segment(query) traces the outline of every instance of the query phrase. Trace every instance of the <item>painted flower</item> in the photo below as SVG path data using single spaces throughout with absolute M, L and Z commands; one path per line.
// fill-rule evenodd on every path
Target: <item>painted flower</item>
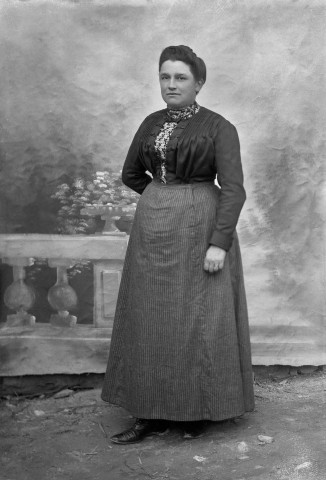
M 80 178 L 78 178 L 74 181 L 73 185 L 75 188 L 80 189 L 84 188 L 84 180 Z

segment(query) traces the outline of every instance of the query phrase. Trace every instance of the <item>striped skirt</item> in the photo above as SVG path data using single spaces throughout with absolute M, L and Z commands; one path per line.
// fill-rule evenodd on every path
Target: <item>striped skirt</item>
M 139 201 L 126 255 L 116 310 L 108 363 L 101 399 L 123 407 L 136 417 L 152 419 L 158 418 L 179 421 L 212 420 L 216 421 L 231 418 L 253 409 L 254 405 L 250 344 L 246 301 L 239 244 L 235 233 L 232 247 L 227 254 L 223 270 L 210 274 L 203 270 L 204 259 L 217 218 L 219 201 L 219 189 L 212 183 L 169 185 L 152 182 L 146 188 Z

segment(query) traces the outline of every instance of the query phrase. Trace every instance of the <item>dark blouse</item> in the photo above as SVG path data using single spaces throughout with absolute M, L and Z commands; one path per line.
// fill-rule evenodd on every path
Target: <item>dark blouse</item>
M 211 236 L 210 243 L 228 251 L 231 246 L 233 235 L 246 196 L 243 184 L 243 176 L 238 135 L 235 127 L 222 116 L 201 106 L 199 112 L 189 119 L 180 121 L 174 130 L 167 146 L 166 157 L 166 176 L 167 184 L 179 184 L 214 181 L 216 177 L 220 186 L 220 195 L 216 227 Z M 141 194 L 152 179 L 145 171 L 150 171 L 154 179 L 159 179 L 161 163 L 155 151 L 155 139 L 164 124 L 166 116 L 166 109 L 153 113 L 145 118 L 135 135 L 128 152 L 122 171 L 122 180 L 128 187 Z

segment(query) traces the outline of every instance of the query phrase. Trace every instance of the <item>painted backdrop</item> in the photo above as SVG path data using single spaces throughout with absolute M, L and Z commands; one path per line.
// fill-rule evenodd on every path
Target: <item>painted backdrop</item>
M 199 103 L 218 112 L 235 124 L 239 132 L 248 199 L 241 216 L 238 230 L 241 239 L 252 329 L 257 342 L 271 332 L 271 342 L 277 342 L 277 336 L 287 340 L 272 363 L 282 363 L 283 353 L 289 343 L 306 341 L 314 346 L 315 358 L 309 357 L 306 362 L 325 363 L 325 214 L 326 210 L 325 161 L 325 1 L 301 0 L 101 0 L 7 0 L 0 5 L 0 155 L 1 168 L 0 189 L 0 232 L 53 232 L 57 211 L 50 196 L 64 179 L 78 176 L 90 170 L 120 169 L 133 134 L 145 115 L 164 106 L 160 98 L 157 76 L 157 60 L 162 49 L 169 44 L 189 44 L 206 62 L 208 70 L 207 83 L 198 97 Z

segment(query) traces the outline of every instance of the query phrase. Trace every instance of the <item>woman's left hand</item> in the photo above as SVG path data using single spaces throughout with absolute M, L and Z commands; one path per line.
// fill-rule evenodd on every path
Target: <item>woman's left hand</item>
M 210 273 L 214 273 L 223 268 L 226 254 L 226 251 L 216 246 L 212 245 L 208 248 L 204 262 L 204 270 Z

